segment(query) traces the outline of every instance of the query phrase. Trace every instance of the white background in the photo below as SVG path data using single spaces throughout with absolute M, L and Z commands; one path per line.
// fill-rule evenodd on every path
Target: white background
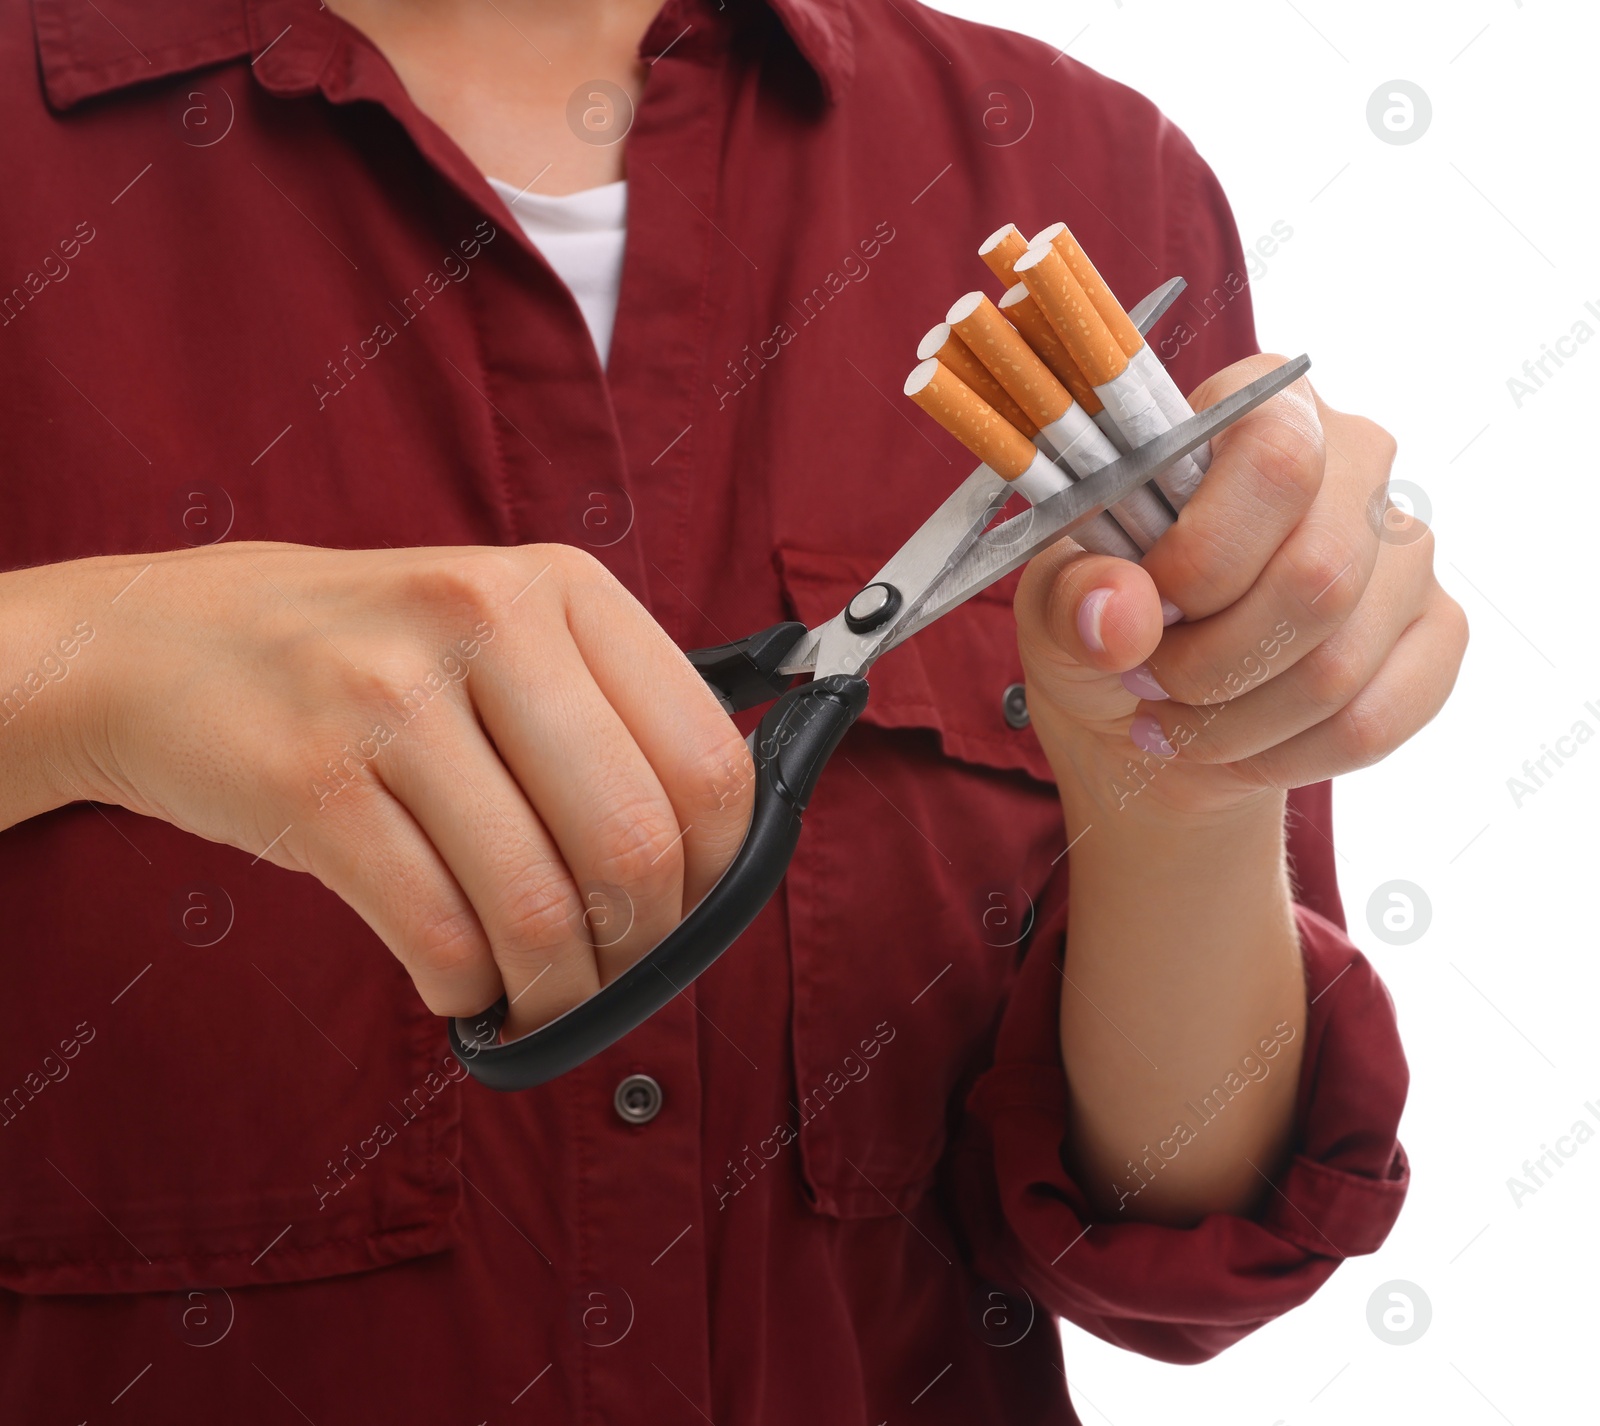
M 1331 404 L 1375 417 L 1400 439 L 1396 477 L 1424 490 L 1438 537 L 1438 570 L 1472 621 L 1472 648 L 1450 705 L 1410 747 L 1335 788 L 1339 873 L 1352 932 L 1394 992 L 1414 1078 L 1401 1134 L 1413 1161 L 1413 1188 L 1397 1228 L 1379 1255 L 1346 1262 L 1313 1301 L 1201 1367 L 1172 1367 L 1118 1351 L 1069 1326 L 1063 1331 L 1069 1378 L 1084 1422 L 1139 1423 L 1531 1423 L 1600 1421 L 1600 1379 L 1594 1373 L 1600 1192 L 1600 972 L 1596 972 L 1594 808 L 1600 785 L 1599 735 L 1517 806 L 1506 781 L 1580 719 L 1600 735 L 1600 665 L 1594 649 L 1596 469 L 1592 432 L 1600 340 L 1585 347 L 1518 408 L 1506 382 L 1584 317 L 1600 339 L 1600 258 L 1597 249 L 1596 81 L 1600 76 L 1600 6 L 1539 0 L 1419 4 L 1372 0 L 1229 0 L 937 0 L 941 9 L 1036 36 L 1152 97 L 1190 137 L 1222 178 L 1247 246 L 1283 219 L 1294 232 L 1252 286 L 1263 348 L 1313 356 L 1315 384 Z M 1369 95 L 1395 78 L 1421 85 L 1434 109 L 1427 132 L 1405 147 L 1379 142 L 1366 122 Z M 1427 931 L 1410 945 L 1388 946 L 1368 925 L 1368 897 L 1395 878 L 1421 886 L 1432 906 Z M 1431 1325 L 1408 1346 L 1381 1341 L 1366 1318 L 1373 1292 L 1396 1278 L 1419 1286 L 1432 1304 Z M 1507 1181 L 1582 1118 L 1595 1132 L 1544 1186 L 1515 1203 Z

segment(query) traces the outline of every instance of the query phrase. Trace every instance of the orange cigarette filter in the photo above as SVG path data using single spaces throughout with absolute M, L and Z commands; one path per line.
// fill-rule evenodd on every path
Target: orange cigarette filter
M 1065 223 L 1055 223 L 1035 236 L 1034 243 L 1048 242 L 1067 264 L 1077 282 L 1126 355 L 1132 357 L 1145 345 L 1142 336 Z
M 937 358 L 968 387 L 1030 440 L 1038 432 L 1038 426 L 1007 392 L 983 364 L 954 333 L 948 323 L 942 323 L 929 330 L 917 348 L 918 360 Z
M 1037 427 L 1044 427 L 1060 418 L 1073 405 L 1070 393 L 984 293 L 973 291 L 957 301 L 946 316 L 958 338 L 972 351 Z
M 1027 470 L 1039 453 L 1031 441 L 936 357 L 924 361 L 910 373 L 903 391 L 975 456 L 1006 480 L 1015 480 Z
M 1018 330 L 1031 348 L 1066 387 L 1075 401 L 1092 417 L 1103 409 L 1103 404 L 1046 317 L 1020 280 L 1009 288 L 998 304 L 999 310 Z
M 1008 223 L 991 234 L 979 247 L 978 254 L 990 270 L 1007 288 L 1017 280 L 1014 275 L 1014 263 L 1027 251 L 1029 244 L 1014 224 Z
M 1031 247 L 1016 265 L 1016 271 L 1091 384 L 1098 387 L 1120 375 L 1127 367 L 1128 357 L 1072 273 L 1064 258 L 1048 244 Z

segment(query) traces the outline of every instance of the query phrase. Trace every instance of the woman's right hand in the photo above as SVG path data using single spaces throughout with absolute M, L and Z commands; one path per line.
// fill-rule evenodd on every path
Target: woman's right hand
M 69 697 L 39 698 L 19 716 L 49 719 L 51 806 L 86 798 L 119 805 L 316 877 L 353 907 L 399 959 L 433 1012 L 466 1016 L 508 996 L 507 1038 L 529 1032 L 585 999 L 657 944 L 713 885 L 742 844 L 753 799 L 753 767 L 743 739 L 694 669 L 642 606 L 592 557 L 565 545 L 338 551 L 271 543 L 242 543 L 150 556 L 87 559 L 3 576 L 35 628 L 70 627 L 82 609 L 114 603 L 78 655 Z

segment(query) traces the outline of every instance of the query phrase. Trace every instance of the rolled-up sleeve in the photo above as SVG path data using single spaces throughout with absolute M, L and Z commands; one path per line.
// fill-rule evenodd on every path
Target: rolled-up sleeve
M 994 1061 L 968 1094 L 953 1164 L 959 1210 L 975 1266 L 991 1280 L 1025 1289 L 1041 1306 L 1122 1347 L 1177 1364 L 1204 1360 L 1311 1296 L 1344 1258 L 1376 1251 L 1397 1219 L 1408 1184 L 1408 1165 L 1396 1134 L 1409 1080 L 1392 1001 L 1372 967 L 1343 931 L 1332 869 L 1326 785 L 1296 797 L 1290 823 L 1291 860 L 1296 864 L 1296 914 L 1306 976 L 1309 1013 L 1299 1081 L 1293 1152 L 1252 1217 L 1218 1213 L 1184 1229 L 1099 1216 L 1064 1164 L 1062 1149 L 1070 1102 L 1060 1055 L 1058 1013 L 1067 904 L 1064 876 L 1041 905 L 1036 930 L 998 1030 Z

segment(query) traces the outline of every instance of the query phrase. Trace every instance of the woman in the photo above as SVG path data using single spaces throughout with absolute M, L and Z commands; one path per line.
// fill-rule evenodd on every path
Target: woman
M 510 997 L 515 1035 L 584 998 L 661 938 L 734 854 L 750 811 L 744 742 L 676 650 L 835 611 L 968 468 L 893 392 L 921 332 L 982 275 L 973 250 L 997 223 L 1069 220 L 1125 302 L 1179 272 L 1197 296 L 1163 346 L 1199 406 L 1258 375 L 1243 257 L 1222 193 L 1183 137 L 1141 99 L 1036 44 L 896 2 L 422 3 L 184 0 L 152 12 L 110 0 L 43 0 L 6 20 L 7 223 L 1 332 L 10 470 L 1 595 L 0 823 L 10 932 L 0 1231 L 4 1419 L 510 1421 L 1072 1421 L 1051 1314 L 1168 1361 L 1198 1361 L 1307 1297 L 1345 1256 L 1375 1250 L 1397 1215 L 1408 1172 L 1394 1133 L 1407 1081 L 1387 994 L 1342 931 L 1325 779 L 1384 756 L 1438 711 L 1466 643 L 1462 613 L 1434 582 L 1426 531 L 1379 538 L 1392 440 L 1298 385 L 1217 440 L 1206 485 L 1142 567 L 1057 548 L 880 664 L 868 710 L 818 792 L 784 892 L 715 969 L 622 1043 L 539 1091 L 496 1097 L 463 1078 L 437 1019 Z

